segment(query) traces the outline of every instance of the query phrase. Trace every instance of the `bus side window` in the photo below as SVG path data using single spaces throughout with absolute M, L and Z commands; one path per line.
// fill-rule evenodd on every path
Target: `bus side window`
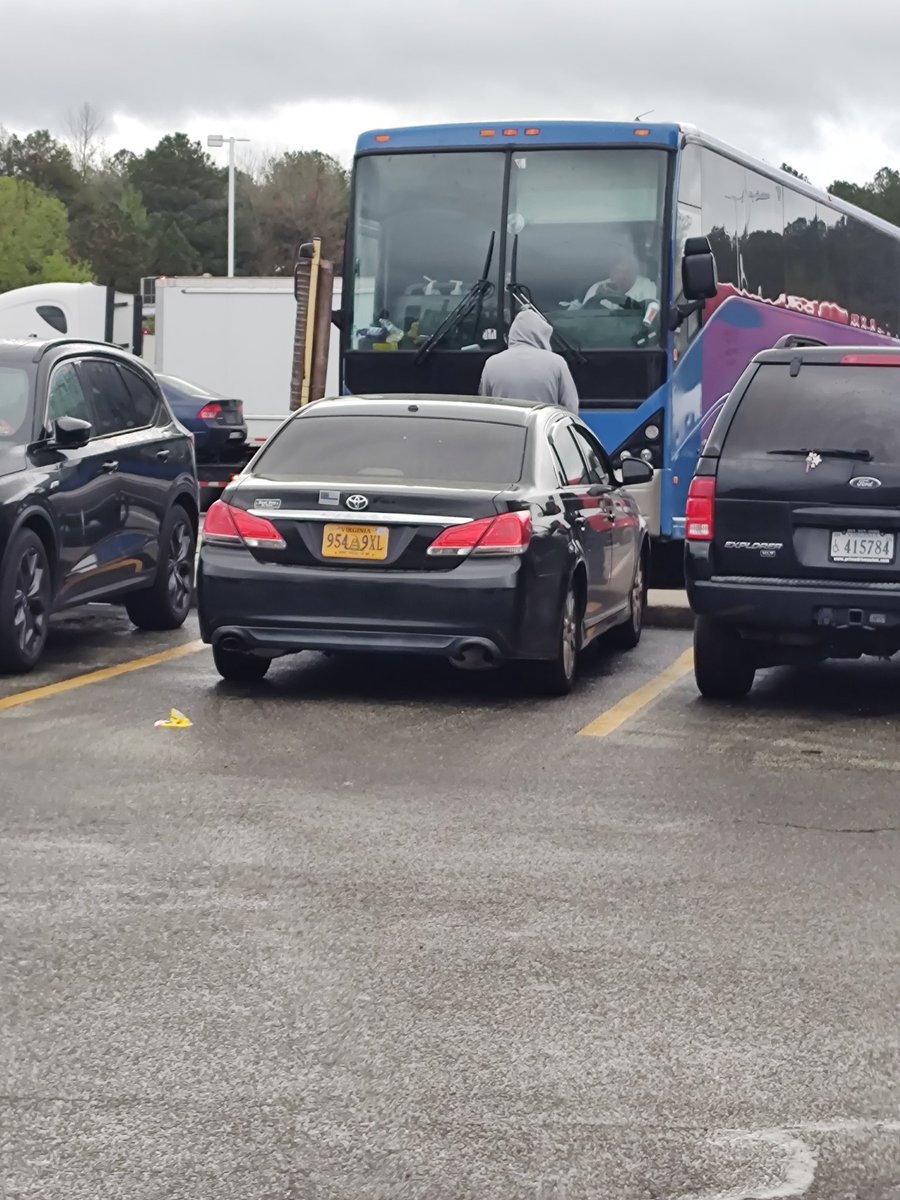
M 683 301 L 681 273 L 681 267 L 685 242 L 688 238 L 703 235 L 702 220 L 702 152 L 698 145 L 688 142 L 683 148 L 680 156 L 675 241 L 674 279 L 671 293 L 676 303 Z M 683 353 L 689 343 L 700 329 L 701 315 L 695 312 L 685 319 L 675 333 L 674 344 L 679 356 Z

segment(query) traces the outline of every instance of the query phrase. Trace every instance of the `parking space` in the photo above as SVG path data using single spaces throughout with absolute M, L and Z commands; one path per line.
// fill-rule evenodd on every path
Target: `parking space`
M 513 674 L 473 675 L 406 660 L 308 657 L 277 663 L 266 683 L 250 688 L 220 684 L 192 619 L 177 638 L 135 635 L 116 613 L 98 608 L 60 622 L 41 675 L 3 684 L 3 697 L 44 687 L 32 700 L 0 711 L 5 766 L 3 859 L 8 1092 L 1 1109 L 10 1195 L 72 1200 L 122 1195 L 379 1197 L 693 1197 L 805 1196 L 885 1200 L 896 1195 L 900 1150 L 896 1112 L 898 667 L 871 663 L 765 674 L 744 706 L 701 703 L 690 678 L 687 632 L 651 630 L 636 654 L 591 656 L 575 694 L 554 703 L 528 697 Z M 66 691 L 52 685 L 172 651 L 177 655 Z M 194 722 L 184 731 L 153 727 L 174 705 Z M 863 1163 L 869 1190 L 852 1190 Z

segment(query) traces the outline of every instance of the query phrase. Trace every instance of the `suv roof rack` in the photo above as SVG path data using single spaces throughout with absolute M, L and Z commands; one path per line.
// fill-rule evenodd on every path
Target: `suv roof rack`
M 787 334 L 778 339 L 772 349 L 791 349 L 807 347 L 827 347 L 828 343 L 816 338 L 803 335 L 793 334 Z

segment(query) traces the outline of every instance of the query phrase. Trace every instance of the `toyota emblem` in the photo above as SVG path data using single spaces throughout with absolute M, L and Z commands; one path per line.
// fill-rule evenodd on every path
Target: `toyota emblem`
M 364 496 L 359 494 L 349 495 L 346 501 L 346 507 L 354 511 L 361 511 L 367 508 L 368 504 L 368 499 Z

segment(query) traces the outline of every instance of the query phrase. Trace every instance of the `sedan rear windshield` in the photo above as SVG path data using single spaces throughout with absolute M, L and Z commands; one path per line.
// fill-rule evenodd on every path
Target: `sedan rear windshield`
M 31 414 L 29 402 L 30 382 L 27 372 L 20 368 L 0 366 L 0 442 L 11 441 L 26 444 L 31 438 Z
M 806 364 L 792 377 L 789 364 L 763 364 L 757 369 L 741 401 L 725 438 L 725 455 L 755 456 L 777 452 L 830 449 L 851 451 L 859 449 L 868 450 L 876 460 L 900 463 L 900 367 Z
M 370 415 L 305 416 L 289 423 L 261 455 L 253 473 L 274 479 L 327 481 L 348 480 L 441 484 L 507 486 L 521 479 L 526 433 L 524 426 L 418 415 Z

